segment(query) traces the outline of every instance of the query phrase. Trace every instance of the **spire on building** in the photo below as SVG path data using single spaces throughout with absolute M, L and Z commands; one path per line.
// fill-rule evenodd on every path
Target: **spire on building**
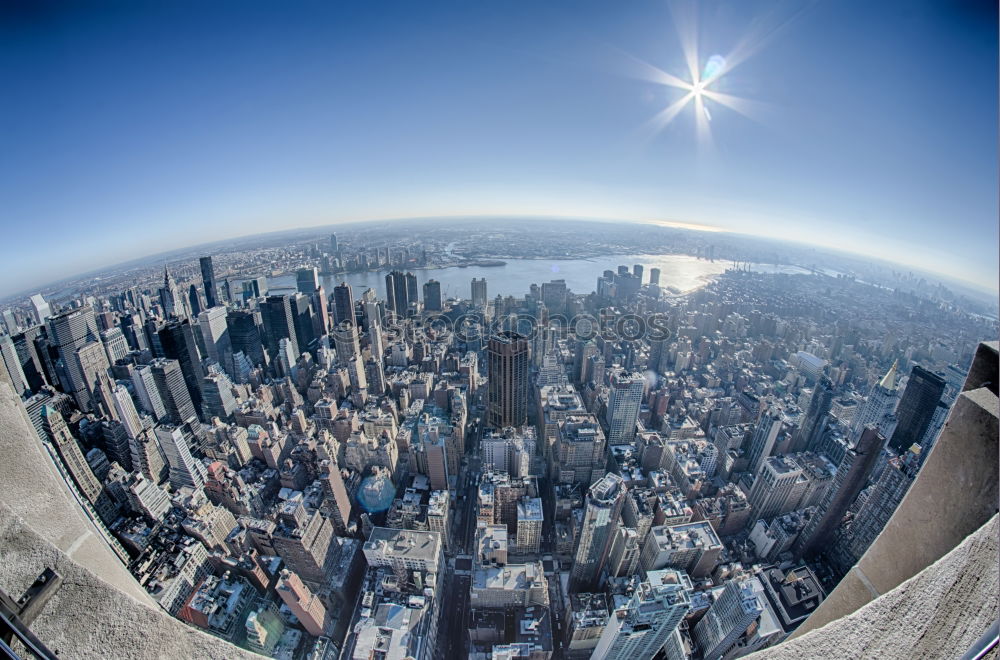
M 889 390 L 895 390 L 896 374 L 898 366 L 898 359 L 895 361 L 878 385 L 883 388 Z

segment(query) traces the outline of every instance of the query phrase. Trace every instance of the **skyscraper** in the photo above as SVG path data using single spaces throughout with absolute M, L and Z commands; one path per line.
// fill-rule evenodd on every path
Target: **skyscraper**
M 398 317 L 405 318 L 409 304 L 406 279 L 405 275 L 400 271 L 392 271 L 386 275 L 386 293 L 387 307 L 389 312 Z
M 280 353 L 280 339 L 288 339 L 293 353 L 298 356 L 300 352 L 296 339 L 295 324 L 290 296 L 284 295 L 274 295 L 266 298 L 260 305 L 262 323 L 265 336 L 267 349 L 272 361 L 276 361 Z
M 62 363 L 62 372 L 59 377 L 64 391 L 74 397 L 79 407 L 85 412 L 90 410 L 90 391 L 87 380 L 76 357 L 77 350 L 86 345 L 98 340 L 98 331 L 93 308 L 87 305 L 51 317 L 48 322 L 50 341 L 55 348 Z
M 831 408 L 834 395 L 834 389 L 832 381 L 824 375 L 816 384 L 805 416 L 796 434 L 793 451 L 813 451 L 821 438 L 824 425 Z
M 898 363 L 896 360 L 879 382 L 872 387 L 863 406 L 859 409 L 852 421 L 852 435 L 859 435 L 866 426 L 875 425 L 883 435 L 889 436 L 890 432 L 891 418 L 898 402 L 898 393 L 895 382 Z
M 330 246 L 331 254 L 336 255 L 339 253 L 339 245 L 337 236 L 335 233 L 331 233 L 330 238 Z
M 43 426 L 56 449 L 66 471 L 79 491 L 94 509 L 100 518 L 108 524 L 114 520 L 115 507 L 85 459 L 77 441 L 70 432 L 61 414 L 50 406 L 44 405 L 41 411 Z
M 45 301 L 40 293 L 31 296 L 30 301 L 36 320 L 38 324 L 44 324 L 47 319 L 51 316 L 51 309 L 49 303 Z
M 750 580 L 738 579 L 727 582 L 722 592 L 716 599 L 702 619 L 693 628 L 693 636 L 700 647 L 704 660 L 719 660 L 736 642 L 764 610 L 764 605 L 755 593 Z
M 852 519 L 845 522 L 838 531 L 830 554 L 841 571 L 845 572 L 858 562 L 883 529 L 901 502 L 916 477 L 920 462 L 920 447 L 911 447 L 905 454 L 891 458 L 879 477 L 867 492 L 867 496 Z
M 220 306 L 210 308 L 200 313 L 198 323 L 208 358 L 218 364 L 229 374 L 234 374 L 232 358 L 233 353 L 231 339 L 228 326 L 226 309 Z
M 19 356 L 13 341 L 9 335 L 0 335 L 0 367 L 4 368 L 7 374 L 15 392 L 18 396 L 22 396 L 29 392 L 28 382 L 23 370 Z
M 626 490 L 623 479 L 615 473 L 608 473 L 591 485 L 586 500 L 583 522 L 575 555 L 570 578 L 571 590 L 578 592 L 595 590 L 599 585 L 601 574 L 608 556 L 626 494 Z
M 169 477 L 171 488 L 175 490 L 186 487 L 196 490 L 203 488 L 208 473 L 203 464 L 192 456 L 187 439 L 181 427 L 159 425 L 154 430 L 157 439 L 169 466 Z
M 424 309 L 427 311 L 442 311 L 441 284 L 437 280 L 431 279 L 423 284 Z
M 592 660 L 615 660 L 621 658 L 632 660 L 651 660 L 659 653 L 686 615 L 690 608 L 690 599 L 683 584 L 684 575 L 677 571 L 661 571 L 676 581 L 670 582 L 661 580 L 661 584 L 641 583 L 630 598 L 612 612 L 592 655 Z M 681 660 L 668 655 L 666 660 Z
M 610 376 L 610 389 L 607 408 L 608 440 L 609 445 L 631 444 L 634 439 L 636 430 L 636 424 L 641 404 L 645 381 L 641 373 L 628 373 L 623 370 L 615 370 Z
M 833 483 L 826 493 L 820 505 L 818 514 L 813 515 L 794 543 L 792 550 L 798 557 L 822 550 L 826 547 L 850 506 L 866 484 L 886 442 L 876 427 L 868 427 L 862 433 L 856 445 L 846 452 L 837 469 Z
M 407 304 L 416 304 L 418 301 L 418 285 L 416 276 L 411 272 L 407 272 L 405 275 L 407 298 Z
M 661 272 L 660 268 L 651 268 L 650 273 L 650 284 L 658 287 L 660 278 Z
M 945 380 L 936 374 L 918 365 L 914 366 L 896 411 L 897 423 L 889 444 L 898 454 L 902 454 L 911 446 L 921 442 L 931 422 L 945 388 Z
M 351 286 L 345 282 L 343 282 L 333 288 L 334 325 L 338 325 L 346 321 L 355 325 L 355 315 L 354 310 L 355 306 Z
M 186 387 L 195 411 L 201 411 L 201 384 L 204 374 L 201 362 L 201 358 L 192 323 L 188 319 L 170 321 L 157 331 L 164 357 L 178 362 L 183 376 Z
M 205 256 L 200 258 L 200 265 L 203 282 L 206 303 L 208 308 L 216 307 L 219 303 L 218 286 L 215 277 L 212 256 Z
M 242 353 L 253 366 L 265 366 L 267 362 L 263 348 L 262 330 L 259 312 L 238 310 L 228 311 L 226 318 L 230 336 L 230 340 L 233 354 Z
M 757 475 L 764 460 L 770 456 L 777 438 L 783 427 L 783 422 L 780 410 L 775 406 L 771 406 L 761 417 L 751 437 L 748 460 L 748 472 L 752 475 Z
M 327 611 L 318 595 L 311 592 L 296 573 L 286 569 L 281 571 L 276 587 L 279 596 L 292 612 L 309 634 L 315 637 L 319 637 L 325 634 L 328 622 Z
M 164 408 L 164 418 L 177 426 L 182 424 L 192 417 L 196 416 L 196 410 L 186 384 L 179 362 L 173 359 L 158 358 L 152 361 L 149 366 L 158 393 Z
M 165 267 L 164 272 L 164 285 L 159 289 L 159 294 L 164 316 L 168 317 L 180 317 L 183 313 L 183 306 L 177 290 L 176 282 Z
M 488 346 L 488 393 L 487 424 L 495 428 L 501 428 L 509 426 L 519 427 L 527 423 L 527 412 L 529 385 L 528 372 L 528 343 L 525 337 L 515 332 L 506 331 L 495 334 L 490 338 Z
M 485 278 L 473 278 L 471 285 L 471 297 L 473 306 L 477 308 L 485 307 L 487 299 L 487 284 Z
M 296 275 L 296 286 L 299 293 L 310 295 L 316 292 L 319 287 L 319 281 L 316 267 L 309 267 L 297 270 Z

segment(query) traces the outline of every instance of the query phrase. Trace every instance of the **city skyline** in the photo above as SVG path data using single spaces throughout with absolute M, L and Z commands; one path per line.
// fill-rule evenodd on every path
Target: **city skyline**
M 12 138 L 1 189 L 8 200 L 4 258 L 11 272 L 0 295 L 22 292 L 132 256 L 144 256 L 238 236 L 360 220 L 425 216 L 537 215 L 677 223 L 820 245 L 914 266 L 996 291 L 996 8 L 910 3 L 812 5 L 809 9 L 754 3 L 731 6 L 645 5 L 626 15 L 592 2 L 571 13 L 554 6 L 399 7 L 388 20 L 366 8 L 313 8 L 281 13 L 253 4 L 238 16 L 182 3 L 170 6 L 107 7 L 96 13 L 66 7 L 7 11 L 0 58 L 15 71 L 11 92 L 23 102 L 9 111 Z M 684 96 L 663 74 L 689 82 L 684 40 L 697 35 L 696 68 L 707 81 L 713 54 L 728 61 L 707 91 L 741 98 L 753 120 L 705 97 L 711 120 L 706 122 L 690 102 L 669 124 L 655 118 Z M 976 82 L 945 93 L 926 80 L 946 81 L 957 73 Z M 699 138 L 699 123 L 710 126 L 711 144 Z M 837 41 L 852 46 L 830 60 Z

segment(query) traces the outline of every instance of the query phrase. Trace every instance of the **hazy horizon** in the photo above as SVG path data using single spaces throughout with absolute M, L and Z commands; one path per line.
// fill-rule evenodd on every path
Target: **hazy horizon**
M 606 218 L 576 218 L 556 216 L 521 215 L 458 215 L 454 216 L 421 216 L 390 218 L 374 218 L 362 220 L 346 220 L 336 223 L 305 225 L 233 235 L 209 241 L 201 241 L 172 248 L 156 250 L 92 268 L 43 282 L 25 289 L 10 291 L 0 291 L 0 298 L 13 298 L 38 292 L 64 281 L 93 275 L 125 266 L 159 260 L 170 261 L 178 258 L 182 254 L 195 251 L 200 248 L 280 234 L 336 232 L 338 228 L 349 228 L 366 224 L 436 222 L 478 222 L 496 219 L 505 219 L 517 222 L 527 221 L 608 224 L 627 224 L 659 226 L 684 232 L 704 233 L 709 243 L 711 235 L 752 238 L 779 245 L 795 248 L 827 250 L 832 255 L 839 253 L 872 263 L 912 270 L 921 274 L 939 278 L 942 283 L 969 287 L 982 294 L 994 294 L 999 290 L 996 286 L 989 288 L 967 280 L 958 279 L 945 273 L 937 272 L 918 264 L 906 264 L 848 250 L 841 250 L 817 243 L 805 243 L 761 235 L 750 234 L 713 227 L 698 228 L 694 223 L 656 220 L 630 220 Z

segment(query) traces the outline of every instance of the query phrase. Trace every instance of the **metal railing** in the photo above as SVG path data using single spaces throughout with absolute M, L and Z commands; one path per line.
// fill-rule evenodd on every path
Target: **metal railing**
M 0 657 L 12 660 L 21 660 L 24 656 L 18 654 L 14 649 L 15 645 L 22 647 L 33 657 L 45 660 L 57 660 L 57 654 L 49 650 L 32 632 L 29 627 L 41 611 L 45 604 L 59 588 L 63 578 L 47 567 L 16 602 L 2 590 L 0 590 Z

